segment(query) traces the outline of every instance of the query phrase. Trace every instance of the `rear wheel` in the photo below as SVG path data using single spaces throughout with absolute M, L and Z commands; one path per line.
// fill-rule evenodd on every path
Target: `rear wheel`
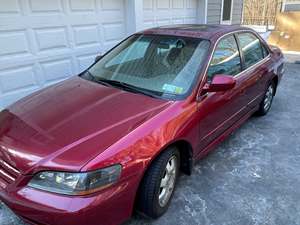
M 174 192 L 177 179 L 179 172 L 180 156 L 179 152 L 176 148 L 172 147 L 165 150 L 152 164 L 146 173 L 142 181 L 141 186 L 139 191 L 138 204 L 138 210 L 144 215 L 151 218 L 156 218 L 162 215 L 167 209 Z
M 269 111 L 271 107 L 273 100 L 275 92 L 275 87 L 276 89 L 275 83 L 272 81 L 269 85 L 266 91 L 263 99 L 259 106 L 259 110 L 257 111 L 257 115 L 262 116 L 266 115 Z

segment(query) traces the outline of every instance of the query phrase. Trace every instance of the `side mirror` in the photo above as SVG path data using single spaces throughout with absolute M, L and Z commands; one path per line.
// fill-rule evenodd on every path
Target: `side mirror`
M 203 88 L 203 92 L 207 93 L 208 92 L 223 92 L 231 89 L 234 88 L 235 84 L 236 84 L 236 80 L 231 76 L 227 75 L 215 75 L 213 78 L 212 82 L 210 84 L 206 84 Z
M 103 56 L 102 55 L 97 55 L 99 56 L 96 56 L 94 63 L 95 61 L 95 63 L 99 61 Z

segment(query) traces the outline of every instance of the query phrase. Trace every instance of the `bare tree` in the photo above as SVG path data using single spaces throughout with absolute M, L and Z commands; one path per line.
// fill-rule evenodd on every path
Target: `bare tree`
M 275 25 L 276 20 L 276 16 L 280 9 L 282 2 L 282 0 L 263 0 L 265 1 L 259 0 L 244 0 L 243 17 L 243 24 L 250 25 Z

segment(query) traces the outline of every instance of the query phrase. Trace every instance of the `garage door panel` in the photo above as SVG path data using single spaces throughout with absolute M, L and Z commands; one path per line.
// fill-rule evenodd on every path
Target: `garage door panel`
M 190 9 L 196 9 L 197 7 L 197 0 L 187 0 L 187 8 Z
M 64 26 L 69 23 L 70 19 L 72 19 L 73 18 L 69 18 L 65 15 L 55 14 L 52 15 L 47 13 L 42 15 L 39 14 L 27 16 L 13 17 L 14 16 L 6 17 L 1 17 L 0 22 L 0 31 L 22 30 L 31 29 L 49 28 L 54 27 Z M 86 20 L 82 21 L 83 18 L 86 18 L 81 16 L 77 16 L 76 20 L 81 22 L 81 23 L 85 24 Z M 91 20 L 96 21 L 96 19 Z M 89 22 L 90 20 L 91 19 L 88 19 Z
M 0 104 L 0 108 L 3 108 L 7 106 L 7 103 L 9 103 L 17 101 L 17 100 L 29 95 L 39 90 L 40 88 L 35 86 L 27 89 L 18 90 L 14 92 L 12 92 L 8 94 L 3 94 L 1 98 Z
M 99 30 L 97 24 L 95 24 L 93 25 L 74 26 L 73 28 L 75 40 L 75 45 L 77 46 L 81 46 L 93 44 L 98 44 L 100 40 L 99 35 Z
M 104 40 L 107 41 L 115 41 L 120 40 L 123 36 L 124 38 L 125 32 L 124 25 L 121 23 L 113 23 L 111 24 L 104 24 L 103 26 L 104 36 Z
M 156 1 L 157 7 L 157 9 L 169 9 L 170 7 L 170 1 L 168 0 L 163 0 L 159 1 Z
M 6 57 L 16 55 L 23 55 L 30 54 L 30 50 L 29 47 L 27 34 L 25 30 L 17 30 L 13 31 L 5 32 L 0 32 L 0 60 L 2 56 L 3 57 Z
M 0 85 L 2 90 L 2 93 L 9 93 L 18 90 L 30 87 L 37 87 L 38 83 L 36 77 L 33 67 L 34 66 L 25 66 L 17 69 L 7 70 L 1 71 L 0 81 Z
M 197 23 L 197 6 L 198 8 L 197 0 L 159 0 L 161 1 L 155 0 L 144 0 L 144 4 L 143 13 L 144 17 L 143 20 L 144 24 L 144 28 L 149 28 L 152 21 L 153 26 L 157 26 L 173 24 L 180 23 Z
M 62 12 L 63 10 L 62 5 L 62 1 L 60 0 L 45 1 L 37 0 L 29 0 L 29 9 L 32 13 L 36 13 L 53 12 Z
M 111 23 L 122 22 L 124 21 L 124 17 L 125 15 L 118 10 L 104 10 L 106 11 L 102 11 L 100 16 L 99 19 L 101 19 L 101 23 Z
M 152 11 L 153 7 L 153 0 L 144 0 L 143 3 L 143 7 L 145 10 L 149 9 L 147 10 L 151 9 Z
M 124 2 L 119 0 L 102 0 L 102 9 L 107 10 L 116 10 L 123 11 L 124 9 Z
M 95 11 L 96 9 L 96 5 L 94 0 L 83 0 L 85 1 L 79 0 L 69 0 L 70 2 L 70 9 L 73 11 Z
M 16 14 L 20 13 L 20 5 L 18 0 L 8 0 L 10 1 L 4 0 L 0 0 L 0 6 L 6 6 L 4 7 L 0 7 L 0 15 L 3 14 Z
M 45 76 L 45 81 L 53 81 L 60 80 L 69 76 L 73 75 L 71 59 L 62 59 L 58 60 L 45 62 L 40 63 Z
M 58 60 L 45 62 L 42 62 L 41 65 L 42 68 L 45 76 L 45 80 L 46 82 L 51 81 L 57 81 L 72 75 L 73 73 L 72 68 L 72 64 L 71 59 L 62 59 Z
M 180 0 L 173 0 L 172 3 L 173 10 L 174 9 L 183 9 L 184 7 L 184 1 Z
M 36 38 L 38 45 L 39 51 L 48 51 L 54 49 L 68 48 L 69 46 L 69 41 L 67 35 L 67 31 L 65 27 L 56 27 L 54 28 L 49 28 L 37 29 L 35 30 Z
M 23 96 L 41 88 L 57 82 L 80 72 L 89 66 L 94 60 L 95 56 L 106 51 L 117 43 L 126 36 L 125 21 L 125 11 L 124 0 L 42 0 L 0 0 L 0 108 L 2 108 Z

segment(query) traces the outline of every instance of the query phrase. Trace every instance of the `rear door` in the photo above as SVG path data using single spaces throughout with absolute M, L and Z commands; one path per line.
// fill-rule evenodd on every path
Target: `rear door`
M 214 52 L 206 74 L 207 78 L 207 83 L 211 82 L 215 75 L 220 74 L 234 76 L 236 80 L 236 84 L 234 88 L 225 92 L 218 92 L 208 93 L 202 96 L 202 100 L 199 104 L 199 108 L 200 128 L 199 132 L 200 138 L 200 149 L 203 149 L 230 127 L 244 115 L 247 113 L 247 100 L 244 94 L 246 86 L 243 82 L 243 78 L 238 75 L 242 72 L 242 61 L 240 55 L 238 46 L 234 35 L 227 35 L 219 41 Z
M 269 53 L 267 49 L 263 46 L 259 38 L 254 34 L 250 32 L 244 32 L 236 34 L 236 36 L 240 49 L 243 62 L 243 72 L 239 74 L 239 78 L 245 85 L 245 93 L 244 93 L 247 98 L 248 106 L 252 108 L 258 105 L 261 100 L 261 98 L 265 89 L 266 76 L 269 71 L 268 70 L 267 62 L 269 58 Z

